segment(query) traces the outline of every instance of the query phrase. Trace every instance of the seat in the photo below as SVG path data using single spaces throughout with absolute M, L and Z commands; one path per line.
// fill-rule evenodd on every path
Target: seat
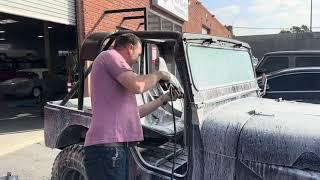
M 168 104 L 160 107 L 150 114 L 143 118 L 141 118 L 141 122 L 143 129 L 145 138 L 163 138 L 172 139 L 174 136 L 174 125 L 171 107 L 171 101 Z M 184 130 L 183 111 L 183 99 L 177 99 L 173 104 L 175 114 L 176 124 L 176 131 L 177 135 L 182 135 Z M 154 100 L 154 96 L 160 95 L 159 89 L 155 88 L 155 89 L 149 91 L 141 95 L 137 95 L 137 99 L 138 105 L 142 105 L 143 103 L 148 102 Z M 160 57 L 157 59 L 159 62 L 159 70 L 169 72 L 164 59 Z M 178 86 L 182 87 L 176 77 L 172 75 L 171 80 Z M 164 93 L 166 92 L 161 92 Z

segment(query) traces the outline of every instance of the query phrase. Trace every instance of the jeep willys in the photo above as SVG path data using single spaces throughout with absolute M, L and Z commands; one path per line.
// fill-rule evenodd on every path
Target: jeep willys
M 254 73 L 251 57 L 250 47 L 245 43 L 234 40 L 206 35 L 174 32 L 168 32 L 138 31 L 133 33 L 142 39 L 143 52 L 140 61 L 134 69 L 137 74 L 147 74 L 162 66 L 174 75 L 178 84 L 184 90 L 184 98 L 180 101 L 167 104 L 141 120 L 144 132 L 144 141 L 137 146 L 130 149 L 130 178 L 134 180 L 142 180 L 179 179 L 190 180 L 279 179 L 283 180 L 296 179 L 320 179 L 320 169 L 320 106 L 316 105 L 259 98 L 259 90 Z M 51 148 L 58 148 L 62 150 L 54 162 L 52 174 L 52 180 L 85 180 L 86 174 L 83 165 L 83 144 L 87 130 L 90 125 L 91 112 L 90 97 L 84 97 L 84 86 L 85 78 L 90 72 L 90 67 L 84 72 L 84 64 L 86 60 L 94 60 L 99 53 L 110 48 L 115 38 L 124 32 L 110 33 L 94 33 L 85 40 L 80 53 L 80 60 L 79 81 L 65 99 L 60 101 L 49 102 L 45 107 L 45 144 Z M 136 95 L 138 105 L 151 100 L 160 93 L 159 87 L 145 93 Z M 78 98 L 70 99 L 77 90 Z

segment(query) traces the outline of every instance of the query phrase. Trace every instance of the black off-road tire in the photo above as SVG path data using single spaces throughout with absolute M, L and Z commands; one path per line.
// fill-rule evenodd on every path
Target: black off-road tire
M 84 153 L 83 145 L 75 144 L 77 145 L 73 145 L 66 148 L 58 154 L 53 165 L 52 171 L 52 175 L 51 180 L 87 180 L 85 170 L 83 163 Z

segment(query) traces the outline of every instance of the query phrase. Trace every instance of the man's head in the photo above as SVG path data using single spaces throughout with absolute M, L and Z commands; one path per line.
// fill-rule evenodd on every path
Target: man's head
M 127 34 L 123 34 L 117 37 L 115 41 L 114 48 L 116 50 L 123 56 L 129 65 L 133 65 L 133 64 L 137 63 L 140 57 L 142 50 L 141 42 L 139 38 L 135 35 L 131 33 L 125 33 Z

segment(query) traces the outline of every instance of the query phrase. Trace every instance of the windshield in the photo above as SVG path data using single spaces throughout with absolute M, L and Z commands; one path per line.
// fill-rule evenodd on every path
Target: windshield
M 249 52 L 245 50 L 223 49 L 214 48 L 210 47 L 205 47 L 190 45 L 188 48 L 188 54 L 191 70 L 193 80 L 195 86 L 198 90 L 202 90 L 212 88 L 224 86 L 251 81 L 255 79 L 251 60 Z

